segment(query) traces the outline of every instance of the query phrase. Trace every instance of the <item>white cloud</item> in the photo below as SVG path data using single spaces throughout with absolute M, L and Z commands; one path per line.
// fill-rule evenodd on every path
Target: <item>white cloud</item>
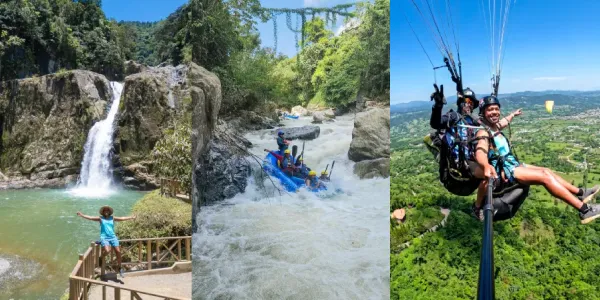
M 533 80 L 538 81 L 562 81 L 567 79 L 567 77 L 535 77 L 537 78 L 533 78 Z

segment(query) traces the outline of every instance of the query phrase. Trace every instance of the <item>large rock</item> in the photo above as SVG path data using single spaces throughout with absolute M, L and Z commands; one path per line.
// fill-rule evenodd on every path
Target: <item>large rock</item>
M 143 72 L 148 70 L 149 68 L 145 65 L 138 63 L 134 61 L 129 60 L 124 62 L 124 76 L 128 76 L 134 74 Z
M 203 183 L 211 178 L 210 166 L 206 164 L 211 158 L 208 143 L 213 139 L 215 130 L 217 125 L 219 111 L 221 106 L 222 97 L 220 80 L 216 75 L 191 62 L 188 76 L 191 86 L 191 95 L 193 111 L 192 116 L 192 161 L 193 165 L 192 180 L 193 231 L 196 232 L 196 216 L 201 206 L 211 194 L 210 187 Z
M 280 130 L 284 131 L 284 138 L 291 140 L 309 140 L 316 139 L 320 134 L 320 127 L 313 125 L 307 125 L 301 127 L 281 128 Z M 278 132 L 276 130 L 274 133 Z
M 193 158 L 199 158 L 202 154 L 206 153 L 206 147 L 208 143 L 212 138 L 217 125 L 218 117 L 222 99 L 221 88 L 221 83 L 219 79 L 216 75 L 197 65 L 192 63 L 189 76 L 192 85 L 191 90 L 192 105 L 193 109 L 192 120 L 192 154 Z
M 118 125 L 117 143 L 123 164 L 128 165 L 147 159 L 156 142 L 164 136 L 163 130 L 171 124 L 175 118 L 181 118 L 182 112 L 191 111 L 191 95 L 194 86 L 189 83 L 191 76 L 186 76 L 190 71 L 185 64 L 175 67 L 170 66 L 158 68 L 151 68 L 143 72 L 126 77 L 121 101 Z
M 352 136 L 352 140 L 348 154 L 349 158 L 353 161 L 357 162 L 380 158 L 389 158 L 390 154 L 390 108 L 376 108 L 356 114 Z
M 381 177 L 385 178 L 389 177 L 390 171 L 390 158 L 380 158 L 378 159 L 368 160 L 364 160 L 356 163 L 354 167 L 354 172 L 359 178 L 364 179 L 368 179 L 377 177 Z
M 294 106 L 291 111 L 291 114 L 299 116 L 308 116 L 310 115 L 308 110 L 305 108 L 301 106 Z
M 313 121 L 310 123 L 317 124 L 321 124 L 325 120 L 325 116 L 324 113 L 320 112 L 317 112 L 313 113 Z
M 227 120 L 229 124 L 241 131 L 254 131 L 268 129 L 274 129 L 279 123 L 270 118 L 259 115 L 258 112 L 241 110 L 237 114 L 236 118 L 230 118 Z
M 331 109 L 328 109 L 324 111 L 323 112 L 324 117 L 330 119 L 335 119 L 336 116 L 335 111 L 336 110 L 329 108 Z
M 115 176 L 122 179 L 123 186 L 130 189 L 134 189 L 146 191 L 155 189 L 160 186 L 160 180 L 153 175 L 150 171 L 153 165 L 153 161 L 140 161 L 127 166 L 121 167 L 115 169 Z
M 2 181 L 5 188 L 34 187 L 62 187 L 76 180 L 83 154 L 83 150 L 88 132 L 93 124 L 104 117 L 107 105 L 112 97 L 109 81 L 102 75 L 87 71 L 75 70 L 40 77 L 9 81 L 0 83 L 0 137 L 0 170 L 10 179 Z
M 245 191 L 247 184 L 247 179 L 251 172 L 250 164 L 245 158 L 246 155 L 245 150 L 250 144 L 250 142 L 240 137 L 238 133 L 227 126 L 224 122 L 220 122 L 213 138 L 207 145 L 207 151 L 200 156 L 194 169 L 195 177 L 194 186 L 198 189 L 201 196 L 199 205 L 205 205 L 231 198 L 237 194 Z

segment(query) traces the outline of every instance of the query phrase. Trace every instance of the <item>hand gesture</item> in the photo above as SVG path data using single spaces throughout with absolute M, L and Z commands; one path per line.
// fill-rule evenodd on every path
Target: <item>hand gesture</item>
M 514 112 L 513 113 L 514 116 L 518 116 L 522 114 L 522 109 L 520 109 L 522 108 L 518 109 Z
M 78 211 L 77 214 L 77 216 L 82 216 L 83 214 L 82 213 Z
M 430 99 L 431 100 L 435 101 L 435 105 L 438 106 L 442 106 L 447 103 L 446 102 L 443 91 L 443 85 L 440 85 L 440 88 L 438 88 L 437 84 L 434 84 L 435 92 L 431 94 Z

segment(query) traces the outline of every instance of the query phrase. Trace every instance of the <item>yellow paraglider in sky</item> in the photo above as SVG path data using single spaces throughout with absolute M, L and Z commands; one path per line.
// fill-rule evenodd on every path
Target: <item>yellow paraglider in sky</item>
M 545 106 L 548 113 L 552 114 L 552 110 L 554 105 L 554 101 L 552 100 L 548 100 L 546 101 L 545 102 Z

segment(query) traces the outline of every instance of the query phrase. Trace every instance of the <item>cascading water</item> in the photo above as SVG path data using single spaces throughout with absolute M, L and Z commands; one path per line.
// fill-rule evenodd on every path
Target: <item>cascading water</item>
M 114 122 L 119 106 L 123 85 L 118 82 L 110 82 L 113 95 L 112 103 L 106 118 L 94 124 L 89 132 L 84 149 L 85 153 L 80 174 L 80 178 L 77 187 L 76 192 L 83 195 L 87 194 L 95 196 L 108 193 L 111 189 L 112 179 L 111 169 L 112 165 L 110 154 L 113 144 Z
M 329 195 L 323 198 L 304 190 L 297 193 L 279 195 L 267 178 L 253 176 L 245 193 L 217 205 L 203 207 L 197 217 L 199 228 L 193 239 L 193 297 L 201 299 L 389 299 L 389 179 L 376 179 L 360 180 L 353 172 L 354 162 L 349 160 L 347 154 L 352 137 L 353 115 L 339 117 L 334 123 L 322 124 L 319 138 L 305 143 L 305 162 L 319 174 L 332 160 L 336 161 L 332 174 L 330 186 L 344 190 L 342 194 Z M 250 151 L 262 158 L 265 154 L 263 148 L 276 149 L 275 136 L 271 130 L 250 133 L 246 137 L 255 145 Z M 297 120 L 283 121 L 288 126 L 302 126 L 310 123 L 310 117 Z M 300 153 L 303 142 L 295 141 Z

